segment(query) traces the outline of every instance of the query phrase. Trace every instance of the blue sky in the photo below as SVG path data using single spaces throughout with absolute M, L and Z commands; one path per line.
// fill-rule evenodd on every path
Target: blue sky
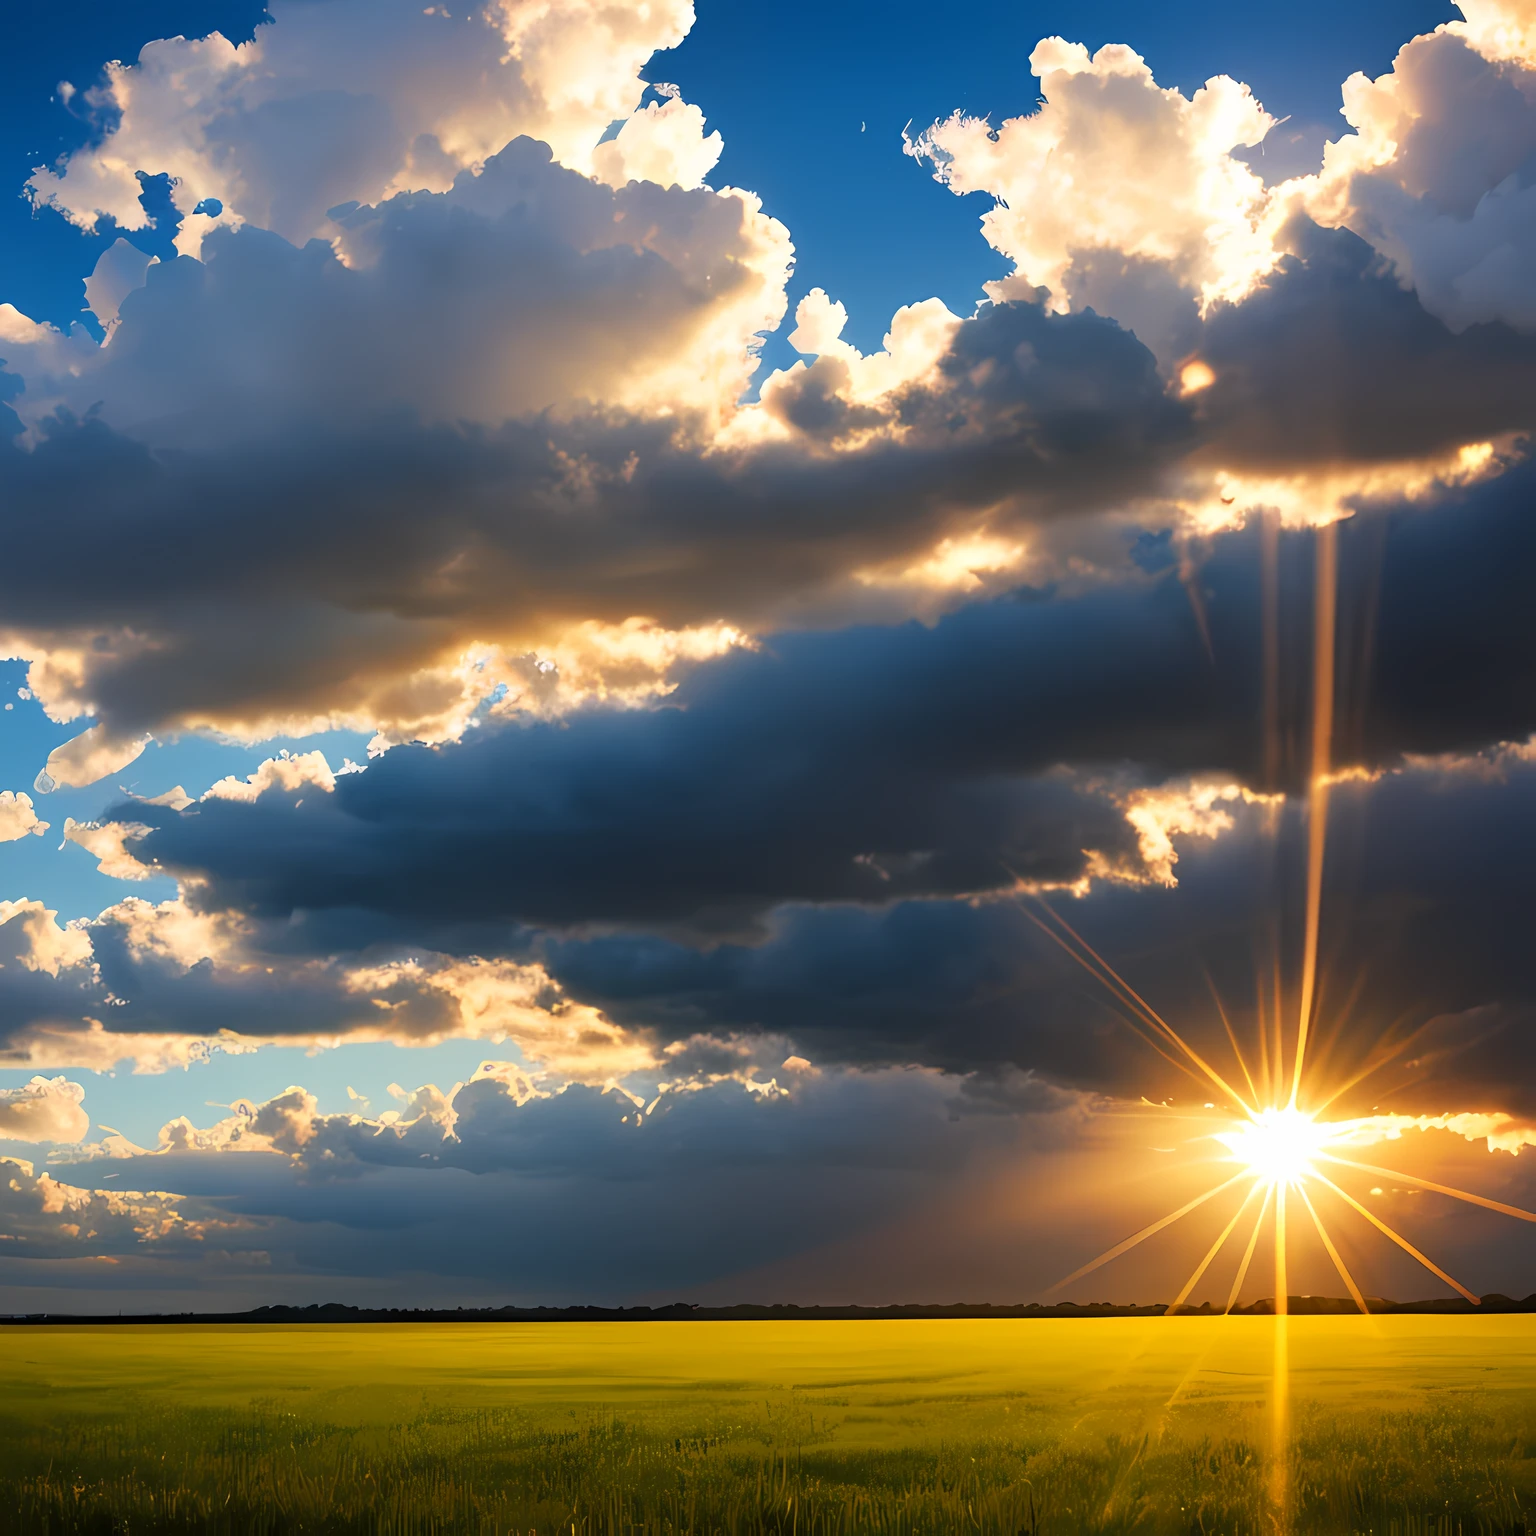
M 1319 760 L 1335 771 L 1322 890 L 1317 1095 L 1396 1031 L 1413 1040 L 1347 1101 L 1414 1163 L 1523 1201 L 1536 1130 L 1522 872 L 1536 847 L 1527 402 L 1535 397 L 1536 22 L 1528 2 L 1252 6 L 719 4 L 406 5 L 405 0 L 282 0 L 276 4 L 26 5 L 0 71 L 0 399 L 0 1050 L 0 1154 L 34 1165 L 0 1212 L 31 1256 L 0 1258 L 0 1308 L 110 1298 L 40 1178 L 162 1202 L 185 1244 L 114 1226 L 119 1286 L 155 1300 L 614 1298 L 651 1292 L 877 1299 L 906 1282 L 876 1256 L 915 1224 L 970 1231 L 1010 1187 L 1019 1221 L 920 1284 L 1007 1300 L 1055 1279 L 1018 1258 L 1107 1239 L 1209 1166 L 1209 1105 L 1040 934 L 1024 905 L 1049 899 L 1209 1050 L 1225 1050 L 1206 975 L 1251 1037 L 1273 984 L 1293 1017 L 1303 994 L 1307 835 Z M 1485 1289 L 1519 1290 L 1531 1244 L 1455 1210 L 1423 1224 L 1470 1255 Z M 1328 740 L 1311 715 L 1318 571 L 1334 560 L 1337 627 Z M 1139 1296 L 1178 1273 L 1176 1248 L 1103 1282 Z M 1423 1285 L 1390 1255 L 1362 1254 L 1381 1293 Z M 621 1285 L 592 1234 L 612 1228 L 637 1256 Z

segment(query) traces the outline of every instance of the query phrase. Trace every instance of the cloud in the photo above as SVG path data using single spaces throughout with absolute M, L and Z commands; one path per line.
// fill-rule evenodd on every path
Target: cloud
M 276 443 L 156 455 L 96 420 L 49 420 L 35 448 L 0 448 L 7 506 L 29 526 L 38 569 L 59 569 L 56 583 L 0 579 L 8 619 L 0 649 L 31 659 L 30 685 L 56 719 L 98 715 L 97 738 L 69 751 L 94 758 L 94 743 L 137 743 L 145 732 L 213 728 L 247 739 L 343 724 L 383 730 L 386 740 L 454 739 L 498 688 L 542 710 L 546 661 L 574 660 L 576 694 L 654 688 L 678 661 L 780 624 L 898 614 L 956 601 L 954 584 L 927 571 L 930 556 L 980 527 L 1019 543 L 1031 528 L 1109 507 L 1146 486 L 1189 438 L 1188 410 L 1166 396 L 1141 345 L 1106 321 L 1005 305 L 959 327 L 941 361 L 903 383 L 911 358 L 891 364 L 899 385 L 875 413 L 878 427 L 844 452 L 827 442 L 854 403 L 817 394 L 831 358 L 779 385 L 764 410 L 780 436 L 702 453 L 683 417 L 596 416 L 479 428 L 383 421 L 342 431 L 301 424 Z M 143 311 L 130 303 L 106 351 L 127 358 Z M 176 287 L 176 262 L 152 269 L 148 300 L 164 273 Z M 30 522 L 29 509 L 47 504 L 49 519 Z
M 81 952 L 51 974 L 21 966 L 0 974 L 0 1004 L 17 1059 L 39 1067 L 134 1058 L 146 1069 L 265 1041 L 506 1039 L 552 1078 L 600 1084 L 668 1066 L 679 1042 L 773 1035 L 813 1061 L 916 1062 L 957 1072 L 1026 1068 L 1092 1091 L 1131 1091 L 1150 1067 L 1099 1004 L 1042 975 L 1032 926 L 1007 903 L 1017 880 L 1088 890 L 1081 911 L 1114 956 L 1141 930 L 1183 957 L 1193 934 L 1229 946 L 1276 856 L 1262 828 L 1296 815 L 1270 798 L 1304 783 L 1308 654 L 1282 645 L 1271 726 L 1266 729 L 1261 667 L 1264 540 L 1254 528 L 1213 537 L 1187 572 L 1151 543 L 1139 578 L 973 604 L 933 624 L 786 635 L 697 664 L 664 707 L 619 711 L 591 704 L 557 721 L 486 724 L 459 746 L 394 749 L 361 772 L 336 775 L 317 755 L 277 760 L 195 803 L 131 801 L 72 839 L 184 881 L 179 903 L 121 903 L 91 925 L 44 931 Z M 1487 849 L 1511 849 L 1527 820 L 1524 758 L 1477 756 L 1484 742 L 1529 738 L 1533 642 L 1519 574 L 1530 567 L 1525 468 L 1429 511 L 1364 513 L 1338 530 L 1342 626 L 1336 761 L 1367 769 L 1340 850 L 1370 826 L 1458 829 L 1466 845 L 1371 842 L 1366 878 L 1383 881 L 1381 946 L 1409 945 L 1381 1006 L 1465 1019 L 1463 1107 L 1514 1110 L 1488 1091 L 1534 985 L 1514 952 L 1488 953 L 1482 925 L 1498 930 Z M 1313 534 L 1282 533 L 1273 556 L 1282 635 L 1309 630 Z M 1196 969 L 1182 962 L 1147 982 L 1191 1016 L 1208 1016 Z M 1503 1046 L 1475 1044 L 1494 1017 Z
M 668 1035 L 776 1032 L 817 1065 L 917 1063 L 986 1082 L 1014 1068 L 1075 1091 L 1202 1102 L 1211 1092 L 1158 1057 L 1123 1019 L 1110 992 L 1053 945 L 1031 920 L 1028 902 L 911 900 L 884 907 L 785 905 L 774 914 L 765 940 L 700 948 L 637 933 L 571 938 L 543 945 L 544 963 L 565 988 L 623 1026 Z M 1478 1137 L 1530 1122 L 1529 1026 L 1536 1015 L 1536 975 L 1519 923 L 1511 922 L 1536 837 L 1536 775 L 1525 749 L 1491 759 L 1411 766 L 1334 786 L 1329 867 L 1323 902 L 1322 994 L 1316 1062 L 1321 1082 L 1338 1086 L 1375 1060 L 1377 1064 L 1333 1106 L 1337 1114 L 1491 1115 Z M 1053 896 L 1055 908 L 1209 1059 L 1237 1072 L 1206 978 L 1211 974 L 1242 1042 L 1257 1040 L 1256 989 L 1268 981 L 1275 906 L 1298 910 L 1306 828 L 1297 808 L 1235 801 L 1224 807 L 1233 824 L 1217 838 L 1179 838 L 1176 887 L 1101 883 L 1079 898 Z M 1281 931 L 1281 978 L 1289 1008 L 1297 995 L 1299 936 L 1288 924 Z M 1471 1120 L 1443 1124 L 1467 1134 Z
M 92 727 L 51 751 L 35 787 L 48 793 L 57 786 L 76 787 L 92 784 L 128 766 L 140 756 L 151 738 L 148 733 L 124 735 L 113 731 L 105 723 Z
M 40 836 L 48 830 L 50 823 L 37 819 L 31 798 L 25 793 L 2 791 L 0 795 L 0 842 L 15 841 L 30 835 Z
M 1013 274 L 989 287 L 995 297 L 1015 297 L 1043 287 L 1056 310 L 1095 308 L 1132 325 L 1170 370 L 1196 347 L 1196 318 L 1220 301 L 1239 302 L 1271 271 L 1286 248 L 1285 226 L 1301 210 L 1326 227 L 1350 229 L 1367 241 L 1431 314 L 1458 332 L 1473 324 L 1502 321 L 1528 332 L 1536 322 L 1536 296 L 1529 278 L 1536 206 L 1524 170 L 1536 146 L 1536 54 L 1528 6 L 1477 0 L 1463 8 L 1467 18 L 1414 39 L 1399 52 L 1392 70 L 1374 81 L 1358 73 L 1344 83 L 1342 112 L 1354 131 L 1325 145 L 1321 170 L 1266 187 L 1239 153 L 1263 140 L 1275 123 L 1246 88 L 1222 75 L 1188 97 L 1158 87 L 1142 57 L 1118 44 L 1092 55 L 1080 44 L 1046 38 L 1030 57 L 1045 98 L 1038 110 L 998 126 L 957 113 L 909 142 L 908 152 L 932 162 L 936 177 L 958 193 L 985 191 L 998 200 L 981 224 L 989 241 L 1015 264 Z
M 159 1191 L 85 1189 L 56 1179 L 49 1173 L 37 1174 L 33 1165 L 15 1158 L 0 1158 L 0 1284 L 36 1284 L 39 1260 L 47 1261 L 47 1283 L 52 1286 L 115 1284 L 128 1287 L 154 1280 L 173 1265 L 191 1263 L 215 1272 L 236 1261 L 234 1252 L 253 1257 L 261 1223 L 220 1210 L 217 1203 Z
M 1536 199 L 1525 171 L 1536 146 L 1536 50 L 1531 49 L 1527 7 L 1471 3 L 1467 23 L 1452 23 L 1405 45 L 1390 72 L 1374 81 L 1358 73 L 1344 84 L 1344 114 L 1356 132 L 1328 146 L 1321 175 L 1298 184 L 1313 215 L 1358 232 L 1387 258 L 1429 311 L 1456 329 L 1500 319 L 1528 332 L 1536 325 L 1536 291 L 1529 272 L 1536 245 Z
M 87 305 L 103 327 L 109 329 L 116 324 L 122 302 L 128 294 L 143 286 L 148 268 L 158 262 L 158 258 L 145 255 L 125 239 L 119 238 L 100 256 L 92 273 L 84 282 Z
M 344 1296 L 397 1303 L 666 1299 L 871 1301 L 1029 1298 L 1207 1172 L 1202 1165 L 1150 1154 L 1146 1143 L 1192 1127 L 1160 1108 L 1097 1115 L 1075 1097 L 1046 1095 L 1021 1114 L 926 1072 L 819 1072 L 788 1093 L 747 1093 L 734 1084 L 661 1099 L 643 1112 L 625 1097 L 580 1088 L 542 1098 L 500 1081 L 506 1066 L 492 1062 L 447 1092 L 428 1086 L 406 1095 L 398 1118 L 326 1114 L 297 1086 L 205 1128 L 173 1120 L 150 1153 L 120 1145 L 55 1156 L 56 1202 L 93 1200 L 123 1179 L 183 1191 L 176 1210 L 205 1235 L 178 1248 L 177 1228 L 152 1246 L 127 1238 L 112 1281 L 149 1291 L 216 1285 L 223 1306 Z M 1462 1276 L 1492 1287 L 1526 1258 L 1489 1235 L 1486 1215 L 1425 1209 L 1394 1194 L 1382 1206 L 1390 1218 L 1437 1253 L 1454 1246 Z M 1526 1160 L 1491 1156 L 1434 1131 L 1439 1173 L 1526 1202 Z M 1096 1277 L 1091 1295 L 1170 1294 L 1188 1270 L 1187 1248 L 1177 1242 L 1151 1252 L 1133 1275 Z M 1409 1294 L 1416 1280 L 1392 1268 L 1387 1244 L 1369 1255 L 1370 1274 L 1391 1294 Z M 258 1252 L 267 1264 L 242 1276 L 242 1255 Z M 60 1265 L 59 1285 L 89 1283 Z M 0 1281 L 17 1278 L 0 1252 Z
M 206 800 L 192 813 L 130 802 L 103 824 L 151 828 L 126 842 L 128 854 L 198 883 L 194 902 L 333 932 L 322 914 L 369 913 L 414 924 L 645 925 L 710 935 L 747 930 L 784 901 L 889 902 L 913 896 L 972 896 L 1025 880 L 1070 885 L 1091 874 L 1160 879 L 1170 871 L 1165 841 L 1148 853 L 1153 790 L 1195 777 L 1204 796 L 1302 787 L 1309 657 L 1286 644 L 1276 699 L 1287 701 L 1266 736 L 1262 683 L 1262 537 L 1250 528 L 1211 539 L 1183 580 L 1176 566 L 1075 591 L 1029 592 L 967 607 L 933 624 L 789 635 L 696 664 L 664 706 L 631 712 L 588 706 L 556 721 L 483 727 L 456 748 L 399 748 L 326 791 L 267 779 L 264 794 Z M 1339 760 L 1372 766 L 1531 735 L 1532 632 L 1518 577 L 1530 559 L 1524 468 L 1432 511 L 1364 513 L 1340 532 L 1341 612 L 1372 616 L 1369 626 L 1347 622 L 1340 661 Z M 1280 539 L 1276 570 L 1288 626 L 1308 623 L 1313 535 L 1300 531 Z
M 41 902 L 23 899 L 0 901 L 0 931 L 8 930 L 0 949 L 6 962 L 20 965 L 25 971 L 57 977 L 62 970 L 87 964 L 91 951 L 90 942 L 78 924 L 58 925 L 56 911 L 44 907 Z
M 81 1106 L 85 1095 L 84 1087 L 61 1076 L 50 1079 L 37 1076 L 20 1088 L 0 1090 L 0 1137 L 11 1141 L 76 1143 L 83 1140 L 90 1126 L 90 1118 Z
M 202 260 L 184 258 L 151 267 L 127 295 L 107 344 L 49 330 L 8 347 L 8 362 L 28 380 L 17 410 L 33 425 L 61 406 L 82 415 L 96 404 L 112 424 L 158 446 L 187 447 L 245 439 L 296 423 L 364 421 L 379 410 L 408 411 L 425 421 L 487 423 L 581 404 L 721 411 L 739 396 L 753 373 L 758 332 L 778 325 L 792 253 L 787 232 L 747 193 L 632 182 L 611 189 L 554 160 L 548 145 L 519 136 L 438 192 L 401 192 L 375 206 L 354 201 L 336 207 L 324 241 L 295 244 L 256 225 L 215 231 L 202 242 Z
M 430 1045 L 451 1037 L 512 1043 L 533 1070 L 567 1081 L 605 1084 L 637 1072 L 679 1073 L 650 1034 L 625 1030 L 565 994 L 536 960 L 448 955 L 419 944 L 376 945 L 343 958 L 281 952 L 282 943 L 232 915 L 194 911 L 181 899 L 156 905 L 129 898 L 87 923 L 58 927 L 54 915 L 35 902 L 0 902 L 0 1049 L 16 1064 L 110 1070 L 125 1061 L 145 1073 L 206 1059 L 210 1053 L 245 1054 L 273 1041 L 322 1048 L 348 1040 Z
M 334 0 L 323 6 L 277 0 L 250 42 L 234 46 L 219 34 L 149 43 L 134 63 L 108 65 L 104 81 L 84 97 L 104 127 L 98 141 L 74 152 L 58 169 L 40 168 L 28 184 L 35 202 L 52 206 L 87 230 L 105 216 L 126 230 L 144 226 L 137 172 L 171 177 L 171 198 L 182 217 L 178 251 L 196 256 L 208 231 L 252 222 L 298 244 L 325 231 L 325 210 L 348 199 L 371 203 L 405 190 L 443 191 L 461 169 L 474 169 L 520 134 L 548 142 L 563 163 L 582 173 L 593 171 L 598 141 L 612 122 L 629 118 L 645 90 L 638 73 L 654 51 L 677 45 L 693 23 L 690 0 L 611 5 L 592 0 L 560 0 L 548 5 L 492 0 L 456 12 L 403 0 Z M 686 162 L 694 123 L 678 110 L 636 131 L 655 163 L 670 129 Z
M 453 28 L 415 9 L 284 6 L 251 44 L 172 41 L 109 76 L 102 141 L 38 184 L 83 220 L 152 149 L 180 178 L 178 198 L 221 198 L 223 213 L 185 216 L 189 255 L 148 267 L 120 242 L 91 281 L 115 319 L 106 345 L 7 313 L 2 325 L 23 433 L 0 447 L 0 489 L 27 535 L 0 648 L 30 661 L 32 685 L 53 718 L 97 722 L 54 754 L 46 773 L 66 786 L 93 781 L 129 759 L 148 735 L 213 729 L 248 741 L 339 726 L 378 732 L 378 744 L 457 741 L 489 713 L 546 715 L 597 700 L 640 705 L 667 694 L 690 659 L 794 627 L 934 616 L 977 594 L 1124 568 L 1127 523 L 1197 536 L 1271 509 L 1296 522 L 1332 520 L 1370 502 L 1437 500 L 1520 459 L 1535 352 L 1506 305 L 1471 326 L 1383 266 L 1384 238 L 1345 214 L 1344 164 L 1267 189 L 1232 151 L 1261 138 L 1270 120 L 1244 88 L 1221 76 L 1191 98 L 1158 87 L 1137 54 L 1049 40 L 1035 51 L 1047 104 L 998 128 L 954 118 L 919 141 L 951 185 L 999 195 L 986 228 L 1019 270 L 969 319 L 933 299 L 898 311 L 882 350 L 865 357 L 841 339 L 843 307 L 817 288 L 798 305 L 792 339 L 806 357 L 744 400 L 762 333 L 783 317 L 792 245 L 750 193 L 701 185 L 719 141 L 673 91 L 639 109 L 643 57 L 691 24 L 686 6 L 592 9 L 569 3 L 475 11 Z M 1499 30 L 1486 20 L 1419 41 L 1524 79 L 1521 65 L 1469 53 Z M 406 127 L 352 139 L 339 125 L 379 115 Z M 1460 132 L 1426 117 L 1425 145 Z M 303 130 L 304 164 L 278 150 Z
M 538 1089 L 515 1063 L 490 1060 L 459 1085 L 394 1091 L 398 1108 L 377 1116 L 325 1113 L 301 1086 L 258 1102 L 242 1101 L 214 1125 L 175 1118 L 146 1150 L 118 1138 L 54 1154 L 57 1188 L 82 1204 L 123 1183 L 182 1191 L 176 1208 L 189 1228 L 217 1217 L 224 1225 L 178 1253 L 174 1231 L 152 1253 L 159 1279 L 134 1266 L 152 1258 L 134 1239 L 94 1250 L 122 1256 L 111 1278 L 116 1288 L 201 1287 L 216 1279 L 224 1306 L 282 1299 L 315 1300 L 317 1282 L 332 1296 L 497 1301 L 634 1299 L 652 1288 L 687 1289 L 781 1257 L 969 1201 L 996 1169 L 1073 1139 L 1083 1118 L 1077 1101 L 1041 1091 L 1028 1121 L 973 1108 L 939 1075 L 925 1072 L 816 1073 L 797 1068 L 758 1069 L 756 1090 L 734 1078 L 635 1099 L 594 1088 Z M 254 1250 L 268 1255 L 259 1273 L 241 1276 L 241 1254 Z M 0 1285 L 22 1279 L 0 1248 Z M 87 1284 L 60 1265 L 55 1285 Z
M 1015 264 L 1012 275 L 988 286 L 993 299 L 1028 297 L 1042 287 L 1057 312 L 1093 307 L 1126 322 L 1165 360 L 1186 351 L 1195 314 L 1218 300 L 1240 298 L 1273 264 L 1276 256 L 1260 225 L 1267 198 L 1261 179 L 1231 151 L 1260 143 L 1274 123 L 1244 84 L 1217 75 L 1187 99 L 1178 91 L 1158 88 L 1144 59 L 1123 44 L 1106 45 L 1096 53 L 1054 36 L 1039 43 L 1028 60 L 1046 99 L 1037 112 L 992 125 L 958 113 L 908 142 L 908 152 L 933 162 L 936 177 L 958 194 L 985 191 L 998 200 L 981 222 L 988 241 Z

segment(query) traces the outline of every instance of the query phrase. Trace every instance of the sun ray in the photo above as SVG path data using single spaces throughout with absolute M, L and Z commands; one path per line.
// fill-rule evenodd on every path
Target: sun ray
M 1042 898 L 1035 899 L 1055 923 L 1059 925 L 1096 964 L 1100 978 L 1117 991 L 1136 1008 L 1143 1018 L 1186 1054 L 1214 1084 L 1234 1102 L 1251 1114 L 1252 1109 L 1244 1098 L 1147 1003 L 1082 936 Z M 1079 954 L 1080 962 L 1092 971 L 1095 967 L 1087 966 Z M 1062 947 L 1072 952 L 1070 947 L 1063 943 Z
M 1224 1314 L 1230 1314 L 1238 1299 L 1255 1251 L 1273 1193 L 1272 1187 L 1265 1185 L 1263 1200 L 1224 1310 Z
M 1175 1057 L 1144 1026 L 1140 1019 L 1121 1011 L 1120 1017 L 1144 1043 L 1148 1045 L 1167 1062 L 1200 1086 L 1205 1086 L 1201 1077 L 1186 1064 Z M 1119 998 L 1107 979 L 1065 940 L 1026 908 L 1021 906 L 1022 914 L 1105 987 L 1123 1010 L 1126 1006 Z
M 1340 1197 L 1368 1222 L 1414 1258 L 1428 1270 L 1459 1293 L 1474 1305 L 1480 1305 L 1480 1299 L 1467 1288 L 1432 1261 L 1408 1240 L 1379 1218 L 1352 1195 L 1321 1173 L 1314 1171 L 1314 1177 Z
M 1261 1097 L 1224 1005 L 1208 968 L 1202 964 L 1202 970 L 1216 1008 L 1249 1091 L 1250 1101 L 1255 1104 L 1261 1103 Z
M 1221 1250 L 1261 1187 L 1259 1182 L 1255 1181 L 1227 1224 L 1190 1277 L 1172 1304 L 1166 1309 L 1165 1316 L 1172 1316 L 1183 1304 Z
M 1278 919 L 1273 919 L 1271 926 L 1272 1009 L 1274 1081 L 1271 1090 L 1271 1097 L 1277 1100 L 1284 1077 L 1284 1008 L 1283 981 L 1280 952 L 1280 937 Z
M 1326 1073 L 1368 982 L 1368 972 L 1363 968 L 1355 979 L 1341 1008 L 1334 1010 L 1334 1022 L 1325 1036 L 1318 1028 L 1313 1031 L 1314 1046 L 1310 1072 L 1314 1082 Z M 1319 988 L 1317 1010 L 1320 1017 L 1322 1011 L 1322 988 Z M 1320 1113 L 1320 1107 L 1313 1103 L 1313 1113 Z
M 1326 1251 L 1360 1311 L 1364 1315 L 1370 1314 L 1365 1299 L 1323 1223 L 1303 1183 L 1298 1183 L 1296 1187 L 1304 1202 Z
M 1121 1255 L 1179 1220 L 1244 1178 L 1250 1176 L 1245 1168 L 1222 1183 L 1206 1191 L 1172 1213 L 1161 1218 L 1121 1242 L 1050 1287 L 1046 1294 L 1053 1294 Z
M 1272 1082 L 1270 1062 L 1268 1022 L 1265 1000 L 1265 976 L 1259 956 L 1256 952 L 1254 958 L 1256 1005 L 1255 1016 L 1258 1047 L 1258 1068 L 1263 1090 L 1258 1097 L 1259 1102 L 1268 1102 L 1271 1096 Z
M 1301 991 L 1290 1102 L 1294 1108 L 1300 1095 L 1314 1001 L 1328 809 L 1328 775 L 1331 766 L 1337 595 L 1337 528 L 1330 522 L 1317 530 L 1314 599 L 1314 654 L 1312 756 L 1309 787 L 1307 891 Z
M 1490 1209 L 1525 1221 L 1536 1222 L 1536 1214 L 1495 1200 L 1380 1166 L 1371 1165 L 1323 1152 L 1318 1155 L 1333 1163 L 1381 1176 L 1394 1179 Z
M 1390 1064 L 1405 1052 L 1429 1029 L 1431 1021 L 1427 1021 L 1405 1035 L 1393 1041 L 1393 1036 L 1405 1015 L 1401 1015 L 1385 1032 L 1375 1051 L 1369 1054 L 1353 1075 L 1343 1080 L 1323 1099 L 1316 1105 L 1315 1112 L 1321 1114 L 1353 1088 Z

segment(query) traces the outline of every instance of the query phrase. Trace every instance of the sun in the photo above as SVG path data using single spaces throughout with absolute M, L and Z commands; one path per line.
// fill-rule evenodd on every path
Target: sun
M 1317 1174 L 1313 1162 L 1340 1138 L 1341 1128 L 1315 1119 L 1313 1115 L 1292 1106 L 1262 1109 L 1231 1131 L 1216 1133 L 1214 1139 L 1226 1146 L 1234 1160 L 1244 1165 L 1261 1183 L 1272 1186 L 1282 1183 L 1294 1187 Z

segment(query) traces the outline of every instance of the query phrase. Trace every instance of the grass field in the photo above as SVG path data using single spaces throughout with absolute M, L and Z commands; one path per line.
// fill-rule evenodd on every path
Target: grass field
M 1089 1320 L 50 1328 L 0 1331 L 0 1532 L 18 1532 L 684 1533 L 689 1532 L 1270 1532 L 1269 1400 L 1274 1324 L 1270 1318 Z M 1536 1500 L 1536 1317 L 1299 1317 L 1288 1320 L 1292 1408 L 1290 1527 L 1299 1532 L 1459 1533 L 1524 1531 Z

